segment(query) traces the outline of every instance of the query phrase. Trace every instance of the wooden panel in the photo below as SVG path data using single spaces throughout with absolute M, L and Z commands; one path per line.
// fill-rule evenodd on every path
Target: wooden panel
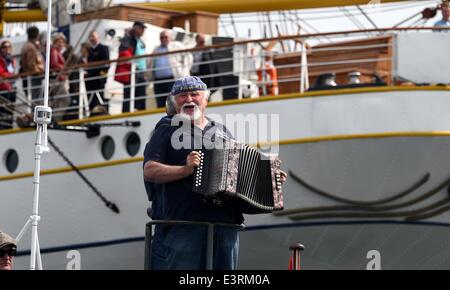
M 208 34 L 213 35 L 217 35 L 218 31 L 218 21 L 219 15 L 217 14 L 201 12 L 197 11 L 198 12 L 191 13 L 181 14 L 183 15 L 172 16 L 172 22 L 173 26 L 184 27 L 185 20 L 189 20 L 190 26 L 190 31 L 200 33 Z
M 146 23 L 166 28 L 172 28 L 172 24 L 171 17 L 177 15 L 186 14 L 183 12 L 179 12 L 167 10 L 150 8 L 144 8 L 139 6 L 131 5 L 119 5 L 117 6 L 109 7 L 90 12 L 84 13 L 79 15 L 75 15 L 75 22 L 87 21 L 91 19 L 107 19 L 129 21 L 133 22 L 136 21 L 142 21 Z
M 392 85 L 392 46 L 392 36 L 374 37 L 373 38 L 348 41 L 330 44 L 318 45 L 312 48 L 312 53 L 308 53 L 309 76 L 309 80 L 311 87 L 315 83 L 317 76 L 327 73 L 336 73 L 336 83 L 343 85 L 347 84 L 347 74 L 354 71 L 361 71 L 361 81 L 364 83 L 371 83 L 373 78 L 373 74 L 377 73 L 388 85 Z M 274 61 L 276 67 L 286 65 L 290 65 L 299 64 L 295 66 L 287 68 L 278 68 L 278 74 L 280 93 L 289 93 L 298 91 L 299 87 L 300 69 L 300 53 L 296 52 L 275 56 Z M 384 47 L 372 47 L 360 49 L 353 49 L 347 48 L 353 46 L 368 46 L 371 45 L 379 45 Z M 323 48 L 340 48 L 339 50 L 323 51 L 319 50 Z M 297 79 L 287 82 L 282 82 L 291 78 Z

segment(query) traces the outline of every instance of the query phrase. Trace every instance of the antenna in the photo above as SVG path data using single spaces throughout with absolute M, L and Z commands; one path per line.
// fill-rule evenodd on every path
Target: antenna
M 39 192 L 41 159 L 42 155 L 49 152 L 47 136 L 47 125 L 51 123 L 52 109 L 48 106 L 49 84 L 50 58 L 51 27 L 52 28 L 51 20 L 52 12 L 52 0 L 48 2 L 47 16 L 46 55 L 44 89 L 44 102 L 43 106 L 36 106 L 34 110 L 34 120 L 36 124 L 36 129 L 35 158 L 35 163 L 33 183 L 33 210 L 31 215 L 18 235 L 16 240 L 19 241 L 31 223 L 31 243 L 30 266 L 30 270 L 36 270 L 36 259 L 38 264 L 38 269 L 42 271 L 42 263 L 38 235 L 38 223 L 40 219 L 39 212 Z

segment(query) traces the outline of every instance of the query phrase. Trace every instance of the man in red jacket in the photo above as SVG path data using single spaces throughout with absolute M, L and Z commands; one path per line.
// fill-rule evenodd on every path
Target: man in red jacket
M 141 39 L 144 34 L 146 27 L 144 23 L 140 21 L 135 21 L 132 28 L 123 38 L 119 48 L 119 58 L 137 56 L 145 54 L 145 45 Z M 135 110 L 145 110 L 146 106 L 146 100 L 144 97 L 146 94 L 147 81 L 145 77 L 146 64 L 146 60 L 142 58 L 134 61 L 136 65 L 135 82 L 135 98 L 137 98 L 134 103 Z M 122 112 L 130 112 L 130 74 L 126 74 L 126 72 L 130 73 L 131 67 L 130 63 L 122 63 L 117 66 L 115 79 L 124 84 L 124 97 L 123 101 Z

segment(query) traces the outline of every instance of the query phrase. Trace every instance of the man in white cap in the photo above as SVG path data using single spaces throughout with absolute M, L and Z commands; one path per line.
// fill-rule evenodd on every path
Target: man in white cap
M 12 270 L 13 266 L 14 258 L 16 254 L 17 245 L 16 242 L 12 237 L 5 233 L 0 231 L 0 270 Z

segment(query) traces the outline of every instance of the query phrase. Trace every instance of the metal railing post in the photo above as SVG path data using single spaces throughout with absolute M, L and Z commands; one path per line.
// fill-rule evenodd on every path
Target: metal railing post
M 238 65 L 239 63 L 239 67 L 238 78 L 239 76 L 238 83 L 239 87 L 238 88 L 238 99 L 242 99 L 243 95 L 243 90 L 242 81 L 244 77 L 244 72 L 243 74 L 244 68 L 244 54 L 245 56 L 244 49 L 246 48 L 242 47 L 239 50 L 239 60 Z
M 304 245 L 300 244 L 301 243 L 297 243 L 292 245 L 288 248 L 292 251 L 291 262 L 292 260 L 292 270 L 299 270 L 301 269 L 300 262 L 300 252 L 304 250 L 305 249 Z
M 309 70 L 308 65 L 307 48 L 305 44 L 303 49 L 304 53 L 304 59 L 305 63 L 304 70 L 305 86 L 305 90 L 309 90 L 310 85 L 309 82 Z
M 131 67 L 130 86 L 130 105 L 129 103 L 130 112 L 134 112 L 135 110 L 135 95 L 136 77 L 135 79 L 136 66 L 135 62 L 132 61 L 131 63 Z
M 148 223 L 147 225 L 146 223 L 145 236 L 145 245 L 144 264 L 144 270 L 150 270 L 151 268 L 151 251 L 152 229 L 152 225 Z
M 27 99 L 30 105 L 30 108 L 29 106 L 27 110 L 30 114 L 32 109 L 33 104 L 32 102 L 31 81 L 31 76 L 27 76 Z
M 88 100 L 87 93 L 84 76 L 84 69 L 80 67 L 79 72 L 79 119 L 83 119 L 84 117 L 84 112 L 88 112 L 89 108 L 89 104 Z
M 308 85 L 309 88 L 309 82 L 308 80 L 308 84 L 306 84 L 307 80 L 306 81 L 307 73 L 307 67 L 306 48 L 305 44 L 302 40 L 301 45 L 301 64 L 300 83 L 300 93 L 304 93 L 307 85 Z
M 263 50 L 261 50 L 261 72 L 262 88 L 263 96 L 266 96 L 267 94 L 267 86 L 268 78 L 266 68 L 265 66 L 266 64 L 265 56 L 266 58 L 265 51 Z
M 214 224 L 208 224 L 207 229 L 207 244 L 206 263 L 206 270 L 212 270 L 213 268 L 213 256 L 214 236 Z

